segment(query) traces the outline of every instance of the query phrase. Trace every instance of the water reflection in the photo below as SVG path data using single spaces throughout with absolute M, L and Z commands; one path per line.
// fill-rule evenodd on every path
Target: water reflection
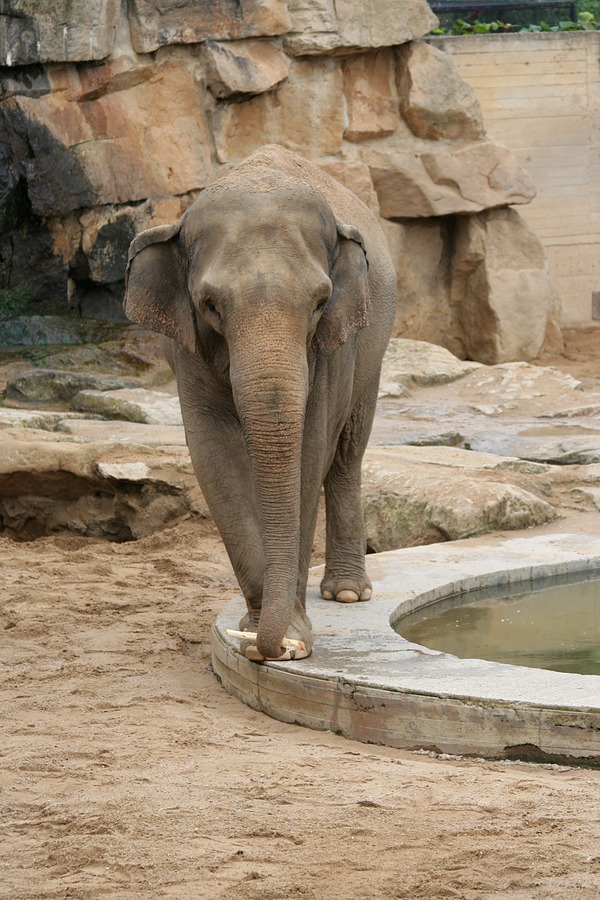
M 481 592 L 473 592 L 446 599 L 401 619 L 395 629 L 407 640 L 463 658 L 477 658 L 531 667 L 584 674 L 600 674 L 600 580 L 596 579 L 558 585 L 548 580 L 529 585 L 526 592 L 521 584 L 521 593 L 510 596 L 498 597 L 498 587 L 484 597 Z

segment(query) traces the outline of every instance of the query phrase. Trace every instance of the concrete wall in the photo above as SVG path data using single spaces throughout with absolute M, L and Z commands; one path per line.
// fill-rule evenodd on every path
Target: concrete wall
M 487 132 L 491 138 L 509 148 L 534 179 L 539 194 L 530 204 L 521 208 L 521 214 L 542 240 L 562 299 L 562 320 L 565 327 L 600 325 L 600 32 L 491 35 L 437 38 L 430 42 L 450 55 L 463 79 L 473 88 L 481 105 Z M 593 293 L 598 293 L 595 321 L 593 317 Z

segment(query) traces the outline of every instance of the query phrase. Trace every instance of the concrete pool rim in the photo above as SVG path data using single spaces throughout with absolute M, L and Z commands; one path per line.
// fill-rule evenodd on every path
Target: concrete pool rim
M 513 538 L 502 535 L 410 548 L 367 556 L 367 567 L 374 586 L 374 600 L 347 606 L 322 600 L 317 592 L 321 569 L 311 570 L 307 606 L 315 634 L 314 655 L 303 661 L 255 664 L 239 655 L 238 642 L 225 634 L 226 628 L 236 628 L 245 608 L 242 598 L 233 599 L 218 616 L 211 633 L 213 670 L 227 691 L 248 705 L 282 721 L 335 732 L 356 740 L 402 748 L 492 758 L 520 758 L 600 766 L 600 676 L 562 673 L 473 659 L 462 659 L 410 643 L 394 632 L 391 624 L 405 612 L 454 594 L 489 586 L 573 573 L 600 574 L 600 537 L 595 535 L 551 534 Z

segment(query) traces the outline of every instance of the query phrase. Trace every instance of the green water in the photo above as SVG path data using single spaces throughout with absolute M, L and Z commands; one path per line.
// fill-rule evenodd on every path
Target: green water
M 396 631 L 409 641 L 463 658 L 475 658 L 531 667 L 583 674 L 600 674 L 600 579 L 553 585 L 548 579 L 537 584 L 531 582 L 516 595 L 514 586 L 510 596 L 499 597 L 497 589 L 458 595 L 441 601 L 403 618 L 396 625 Z

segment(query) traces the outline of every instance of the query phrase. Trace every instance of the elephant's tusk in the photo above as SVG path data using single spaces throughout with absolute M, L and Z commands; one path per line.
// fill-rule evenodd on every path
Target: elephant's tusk
M 257 640 L 257 633 L 242 631 L 238 631 L 226 628 L 225 633 L 229 636 L 245 640 Z M 303 641 L 291 639 L 284 637 L 281 641 L 281 646 L 289 648 L 293 648 L 302 651 L 306 651 L 306 647 Z

